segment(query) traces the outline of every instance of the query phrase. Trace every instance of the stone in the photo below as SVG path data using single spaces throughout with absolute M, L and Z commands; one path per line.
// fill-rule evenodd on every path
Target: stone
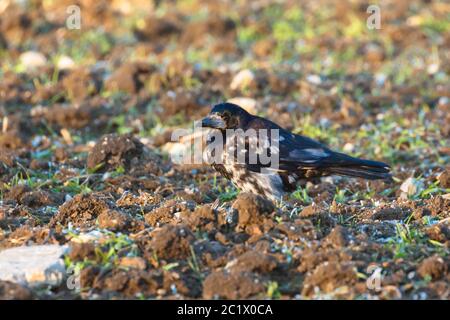
M 71 239 L 71 242 L 76 243 L 85 243 L 94 242 L 100 240 L 102 237 L 103 239 L 103 233 L 97 230 L 93 230 L 89 232 L 83 232 L 78 235 L 78 236 Z
M 418 193 L 423 190 L 423 182 L 419 180 L 412 177 L 410 177 L 404 181 L 400 187 L 401 195 L 401 199 L 406 199 L 410 196 L 412 196 Z
M 57 68 L 60 70 L 65 70 L 74 69 L 75 65 L 75 63 L 71 57 L 67 56 L 64 55 L 60 57 L 59 58 L 57 62 Z
M 45 66 L 47 63 L 47 59 L 42 53 L 34 51 L 28 51 L 23 53 L 22 53 L 19 58 L 22 65 L 28 70 L 37 68 Z
M 0 280 L 9 281 L 31 287 L 48 286 L 58 286 L 62 281 L 65 275 L 65 268 L 62 256 L 67 250 L 68 246 L 50 245 L 40 245 L 36 246 L 24 246 L 6 249 L 0 252 Z
M 239 89 L 242 90 L 247 88 L 253 83 L 255 79 L 255 75 L 252 71 L 248 69 L 244 69 L 237 73 L 232 80 L 230 87 L 231 90 L 235 90 Z

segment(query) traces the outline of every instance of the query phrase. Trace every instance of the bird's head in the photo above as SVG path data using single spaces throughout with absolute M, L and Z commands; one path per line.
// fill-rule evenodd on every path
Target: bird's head
M 230 103 L 222 103 L 214 106 L 209 114 L 202 121 L 202 127 L 214 128 L 222 130 L 229 129 L 236 129 L 243 128 L 252 116 L 242 108 L 237 105 Z

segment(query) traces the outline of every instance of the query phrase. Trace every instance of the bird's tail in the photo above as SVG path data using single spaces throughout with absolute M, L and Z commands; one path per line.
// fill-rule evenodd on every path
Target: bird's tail
M 392 176 L 390 172 L 390 166 L 387 164 L 382 162 L 357 158 L 352 157 L 341 153 L 335 153 L 333 156 L 333 163 L 328 164 L 328 169 L 330 173 L 335 174 L 368 179 L 372 180 L 379 179 L 392 179 Z

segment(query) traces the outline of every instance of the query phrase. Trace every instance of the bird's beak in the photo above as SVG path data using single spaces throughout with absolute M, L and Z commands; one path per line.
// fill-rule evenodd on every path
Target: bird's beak
M 219 129 L 226 129 L 226 125 L 225 121 L 218 115 L 212 114 L 202 119 L 202 127 L 205 127 Z

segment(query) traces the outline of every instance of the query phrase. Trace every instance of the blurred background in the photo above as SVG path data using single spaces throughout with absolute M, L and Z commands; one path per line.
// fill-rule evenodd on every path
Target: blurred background
M 31 106 L 58 108 L 84 104 L 86 114 L 81 117 L 87 123 L 96 108 L 107 107 L 112 116 L 109 120 L 95 117 L 101 124 L 114 125 L 120 132 L 130 131 L 153 135 L 160 132 L 160 127 L 170 127 L 201 116 L 212 103 L 227 99 L 245 97 L 241 102 L 254 111 L 265 113 L 292 129 L 307 116 L 314 123 L 328 124 L 328 120 L 340 126 L 370 123 L 376 116 L 385 117 L 398 112 L 408 115 L 402 121 L 417 117 L 432 108 L 433 124 L 439 126 L 444 137 L 449 135 L 448 109 L 450 60 L 450 5 L 448 1 L 329 1 L 215 1 L 193 0 L 171 1 L 117 0 L 105 1 L 2 0 L 0 4 L 0 82 L 1 115 L 10 114 Z M 62 119 L 54 111 L 43 117 L 51 123 L 71 127 L 84 127 L 77 119 L 70 119 L 70 113 L 77 113 L 71 109 Z M 380 8 L 381 28 L 370 30 L 367 26 L 369 6 L 375 4 Z M 77 12 L 80 16 L 79 28 L 70 29 Z

